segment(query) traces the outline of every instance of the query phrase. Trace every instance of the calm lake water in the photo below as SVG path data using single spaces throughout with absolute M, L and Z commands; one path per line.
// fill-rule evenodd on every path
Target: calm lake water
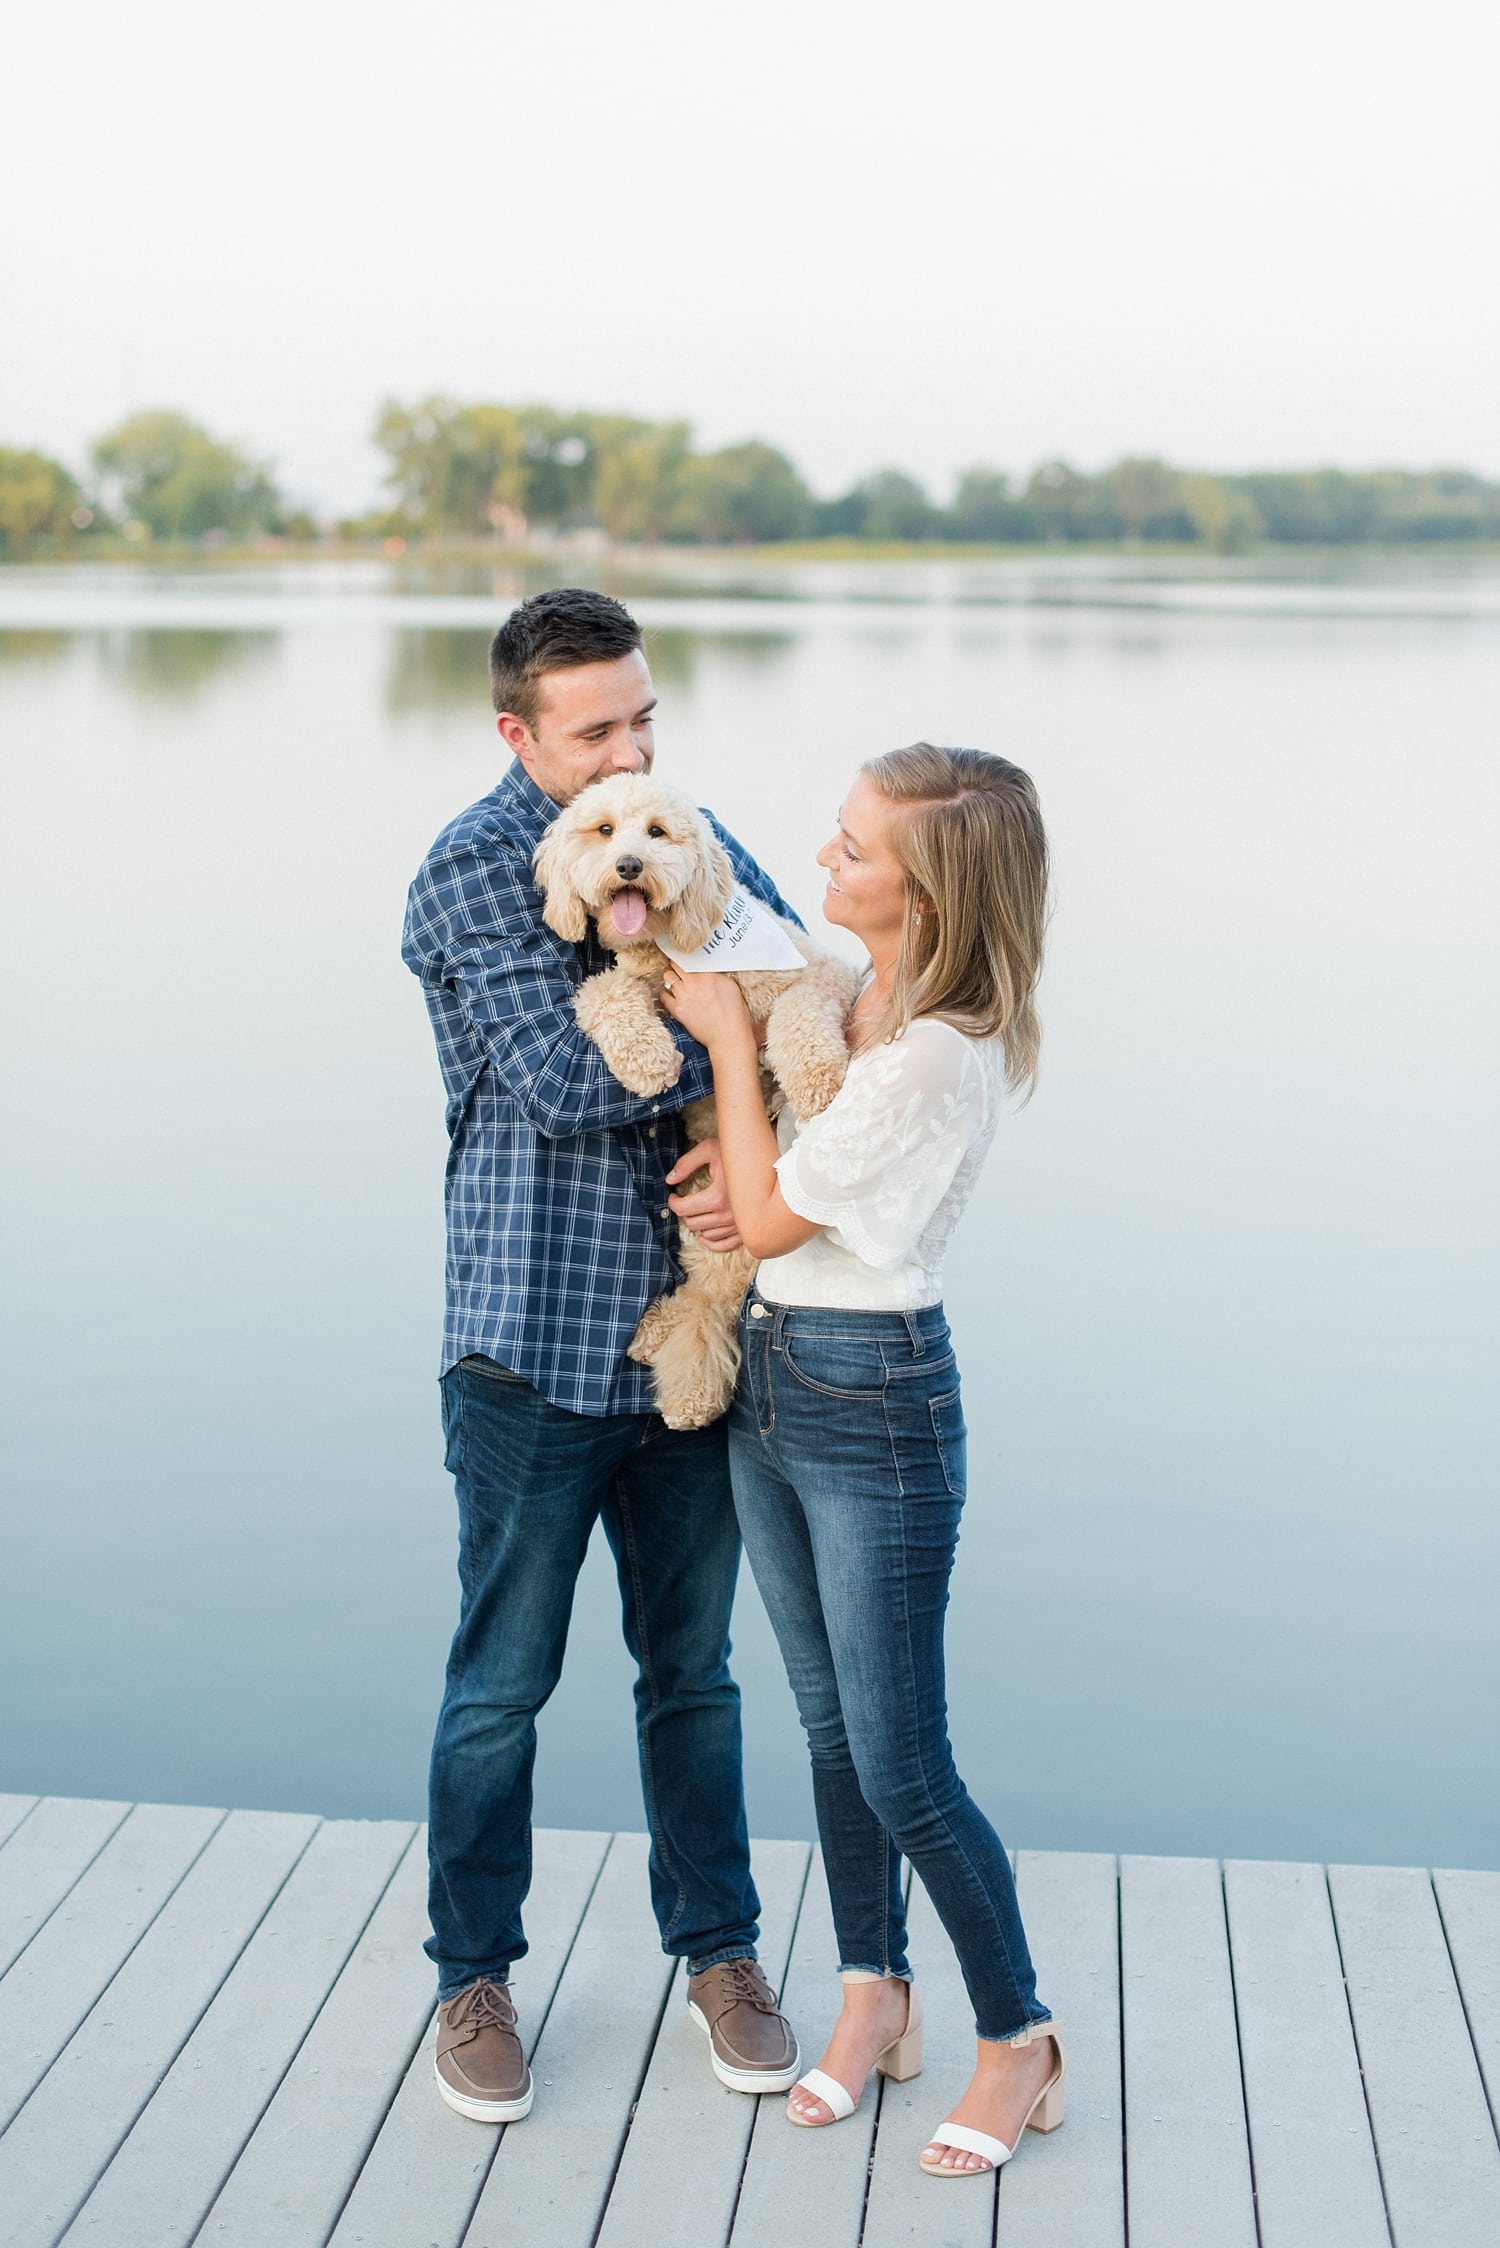
M 1500 564 L 1360 564 L 1338 571 L 1083 562 L 572 570 L 637 601 L 662 695 L 658 763 L 726 818 L 812 919 L 822 883 L 811 861 L 860 758 L 921 735 L 1005 751 L 1037 776 L 1058 862 L 1042 1081 L 1034 1104 L 1005 1122 L 952 1264 L 948 1294 L 971 1418 L 971 1491 L 952 1610 L 950 1695 L 961 1768 L 1011 1844 L 1500 1866 L 1495 1398 Z M 0 1787 L 416 1816 L 456 1593 L 453 1507 L 437 1436 L 443 1136 L 439 1082 L 421 998 L 396 949 L 406 883 L 439 825 L 499 776 L 482 663 L 486 632 L 521 586 L 509 575 L 314 568 L 233 574 L 0 572 L 0 850 L 3 854 L 4 1571 L 0 1576 Z M 598 1547 L 582 1584 L 565 1682 L 543 1720 L 537 1815 L 554 1823 L 639 1826 L 626 1664 Z M 752 1832 L 812 1831 L 801 1741 L 769 1631 L 747 1580 L 738 1625 Z

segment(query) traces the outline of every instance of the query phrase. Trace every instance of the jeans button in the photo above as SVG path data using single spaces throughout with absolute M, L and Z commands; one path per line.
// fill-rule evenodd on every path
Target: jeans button
M 765 1307 L 759 1303 L 754 1303 L 750 1308 L 750 1314 L 753 1319 L 763 1319 L 766 1315 Z

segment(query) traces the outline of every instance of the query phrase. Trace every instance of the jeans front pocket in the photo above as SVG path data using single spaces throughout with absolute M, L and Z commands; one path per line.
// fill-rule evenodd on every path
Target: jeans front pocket
M 939 1458 L 949 1491 L 962 1499 L 966 1489 L 966 1426 L 963 1415 L 960 1390 L 956 1389 L 929 1400 L 929 1410 Z
M 523 1386 L 528 1386 L 523 1375 L 481 1354 L 472 1354 L 457 1362 L 464 1371 L 488 1380 Z
M 783 1339 L 782 1354 L 788 1371 L 803 1387 L 833 1398 L 878 1402 L 884 1393 L 889 1375 L 878 1343 L 834 1336 L 789 1334 Z

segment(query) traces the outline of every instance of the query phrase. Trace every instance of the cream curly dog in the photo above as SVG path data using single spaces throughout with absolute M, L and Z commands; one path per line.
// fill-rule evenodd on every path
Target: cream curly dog
M 577 1019 L 622 1084 L 643 1097 L 669 1090 L 680 1074 L 682 1056 L 656 1004 L 669 963 L 657 939 L 681 955 L 697 952 L 718 929 L 737 894 L 733 867 L 709 824 L 689 799 L 644 773 L 612 776 L 589 786 L 551 823 L 534 856 L 535 877 L 545 893 L 544 920 L 564 941 L 581 942 L 592 918 L 601 943 L 616 954 L 615 967 L 585 980 L 574 997 Z M 647 1307 L 629 1347 L 629 1356 L 652 1367 L 658 1410 L 672 1428 L 700 1427 L 726 1410 L 739 1365 L 735 1320 L 756 1261 L 746 1251 L 712 1252 L 684 1229 L 679 1252 L 687 1278 L 677 1290 Z M 735 973 L 753 1018 L 767 1021 L 765 1064 L 797 1116 L 804 1119 L 826 1107 L 841 1085 L 848 1060 L 843 1028 L 860 983 L 855 972 L 815 948 L 797 927 L 768 915 L 809 964 L 800 969 L 748 969 Z M 716 1125 L 711 1098 L 690 1104 L 683 1117 L 693 1145 L 712 1136 Z

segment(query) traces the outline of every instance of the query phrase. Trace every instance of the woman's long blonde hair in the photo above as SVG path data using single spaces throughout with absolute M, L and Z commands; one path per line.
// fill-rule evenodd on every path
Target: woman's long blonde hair
M 921 742 L 869 760 L 860 769 L 899 812 L 891 840 L 906 877 L 907 910 L 889 1007 L 870 1029 L 868 1045 L 898 1037 L 916 1017 L 937 1016 L 973 1037 L 1003 1039 L 1006 1083 L 1029 1099 L 1036 1075 L 1041 1033 L 1033 995 L 1042 963 L 1049 874 L 1048 848 L 1034 784 L 1025 772 L 1002 757 L 977 750 L 941 748 Z

